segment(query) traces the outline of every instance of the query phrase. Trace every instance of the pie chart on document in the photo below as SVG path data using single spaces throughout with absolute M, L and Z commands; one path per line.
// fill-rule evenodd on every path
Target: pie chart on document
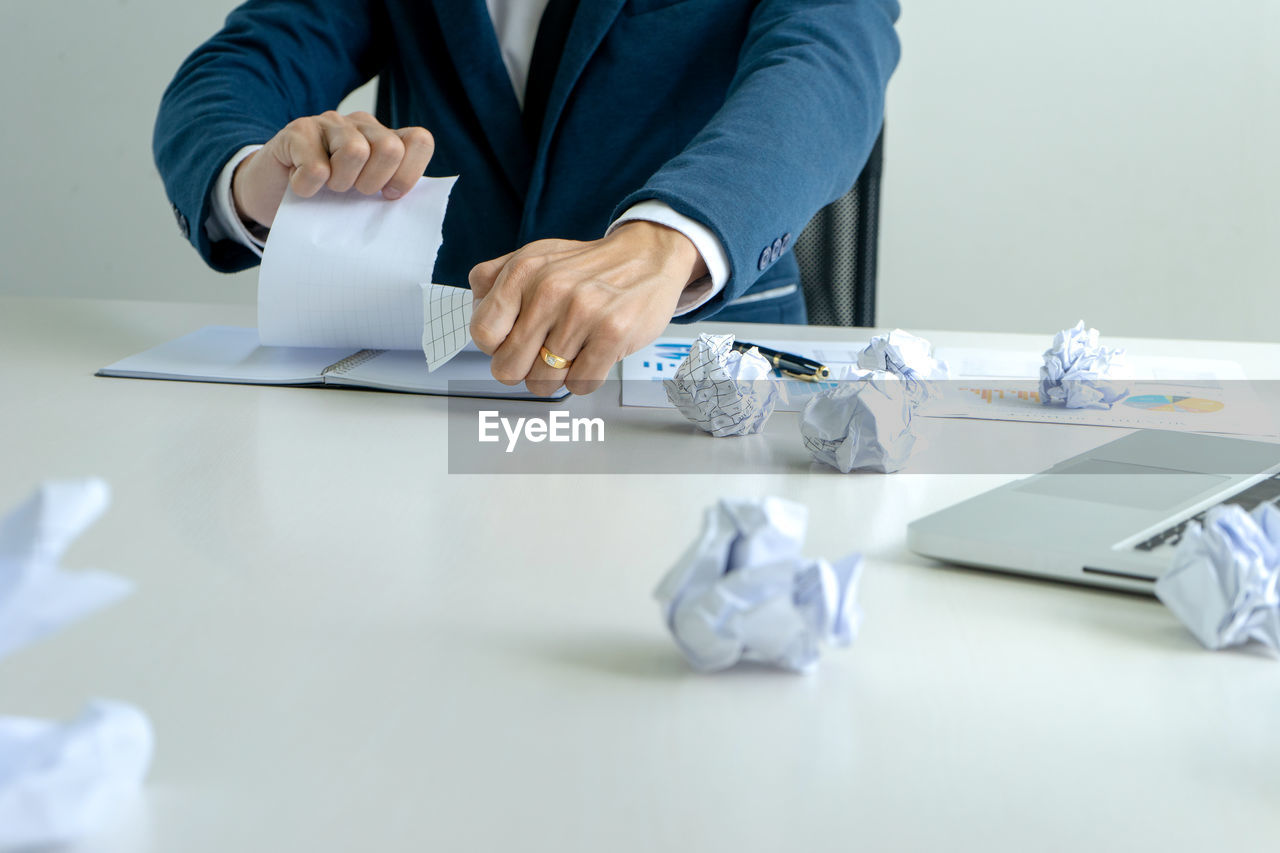
M 1220 401 L 1199 397 L 1149 394 L 1130 397 L 1124 401 L 1126 406 L 1158 412 L 1200 413 L 1200 414 L 1216 412 L 1224 408 L 1224 404 Z

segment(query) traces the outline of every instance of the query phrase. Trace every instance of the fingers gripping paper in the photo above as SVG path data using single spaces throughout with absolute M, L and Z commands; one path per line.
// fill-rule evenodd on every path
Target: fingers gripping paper
M 393 201 L 354 192 L 338 193 L 324 189 L 308 200 L 287 192 L 272 227 L 264 252 L 259 283 L 259 338 L 265 346 L 336 347 L 413 350 L 423 344 L 426 317 L 421 283 L 430 280 L 442 239 L 442 227 L 449 196 L 456 178 L 424 178 L 403 198 Z

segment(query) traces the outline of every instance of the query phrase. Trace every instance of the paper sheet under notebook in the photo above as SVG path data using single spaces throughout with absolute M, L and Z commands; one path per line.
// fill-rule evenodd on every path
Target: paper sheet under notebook
M 422 178 L 411 192 L 396 201 L 352 192 L 339 194 L 325 189 L 307 200 L 287 191 L 274 223 L 264 251 L 259 282 L 259 338 L 264 346 L 413 350 L 424 347 L 428 325 L 423 281 L 429 283 L 442 240 L 442 227 L 449 196 L 456 178 Z M 466 331 L 457 327 L 458 312 L 449 311 L 435 323 L 442 337 Z

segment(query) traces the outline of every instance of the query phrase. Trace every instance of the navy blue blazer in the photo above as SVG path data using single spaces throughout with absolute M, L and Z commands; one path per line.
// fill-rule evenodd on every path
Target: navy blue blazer
M 537 147 L 526 141 L 517 103 L 484 0 L 251 0 L 230 13 L 224 28 L 185 60 L 162 98 L 154 133 L 154 156 L 181 229 L 210 266 L 229 272 L 255 264 L 258 257 L 232 241 L 210 242 L 204 231 L 215 179 L 232 154 L 245 145 L 265 142 L 292 119 L 332 109 L 352 90 L 378 74 L 377 117 L 389 127 L 421 125 L 433 133 L 437 147 L 426 174 L 460 176 L 451 197 L 434 281 L 466 287 L 470 267 L 539 238 L 598 239 L 615 216 L 639 200 L 656 199 L 706 225 L 721 239 L 730 260 L 730 278 L 722 294 L 683 320 L 705 319 L 738 297 L 798 283 L 798 269 L 788 246 L 815 212 L 850 189 L 870 151 L 882 122 L 884 90 L 900 53 L 893 25 L 899 10 L 897 0 L 582 0 L 556 76 Z M 716 319 L 743 314 L 733 307 Z

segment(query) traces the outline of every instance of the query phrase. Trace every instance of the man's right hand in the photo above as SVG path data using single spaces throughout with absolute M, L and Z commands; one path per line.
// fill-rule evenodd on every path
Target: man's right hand
M 344 116 L 332 111 L 316 116 L 299 118 L 289 123 L 266 144 L 239 164 L 233 176 L 232 192 L 237 212 L 244 221 L 270 227 L 288 186 L 300 197 L 312 197 L 322 186 L 341 193 L 354 188 L 367 196 L 381 191 L 385 198 L 397 199 L 413 188 L 422 176 L 435 148 L 431 134 L 421 126 L 390 130 L 365 111 Z

